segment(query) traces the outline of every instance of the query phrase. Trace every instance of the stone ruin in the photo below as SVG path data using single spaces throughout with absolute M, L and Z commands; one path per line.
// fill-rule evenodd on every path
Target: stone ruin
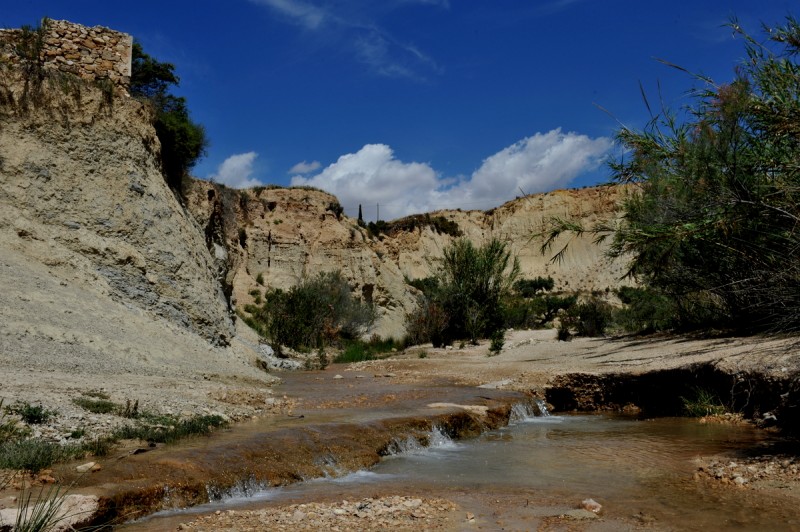
M 126 90 L 130 84 L 133 39 L 130 35 L 100 26 L 88 27 L 66 21 L 45 19 L 41 22 L 44 33 L 39 58 L 44 68 L 71 74 L 87 81 L 109 79 L 116 87 Z M 0 33 L 0 64 L 5 63 L 17 66 L 25 60 L 20 56 L 18 46 L 22 41 L 23 29 L 2 29 Z

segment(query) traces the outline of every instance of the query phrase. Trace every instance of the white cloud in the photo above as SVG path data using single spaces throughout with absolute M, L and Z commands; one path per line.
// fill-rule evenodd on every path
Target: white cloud
M 216 173 L 207 177 L 211 180 L 234 188 L 248 188 L 261 185 L 260 181 L 250 178 L 254 171 L 254 162 L 258 155 L 255 151 L 230 156 L 218 166 Z
M 422 81 L 426 79 L 425 74 L 441 72 L 434 59 L 411 43 L 404 42 L 380 25 L 379 21 L 386 18 L 386 14 L 405 4 L 419 4 L 446 9 L 450 7 L 447 0 L 402 0 L 398 2 L 374 2 L 367 0 L 341 2 L 333 4 L 319 0 L 249 0 L 255 4 L 265 6 L 301 27 L 323 37 L 326 46 L 343 48 L 373 73 L 381 76 Z
M 297 0 L 250 0 L 257 4 L 265 5 L 281 13 L 307 29 L 314 30 L 322 26 L 329 16 L 324 9 L 312 4 Z
M 289 171 L 290 174 L 306 174 L 317 170 L 321 167 L 321 163 L 315 160 L 309 163 L 304 160 L 301 162 L 294 165 Z
M 612 140 L 603 136 L 595 139 L 575 133 L 564 133 L 558 128 L 545 133 L 537 133 L 514 144 L 485 159 L 480 168 L 473 173 L 470 180 L 461 183 L 448 193 L 448 203 L 458 202 L 466 203 L 495 198 L 502 202 L 514 197 L 522 191 L 527 194 L 546 191 L 566 186 L 581 173 L 597 168 L 613 145 Z
M 359 204 L 364 204 L 365 218 L 374 220 L 374 206 L 379 203 L 381 219 L 387 219 L 444 208 L 489 209 L 518 196 L 521 189 L 526 193 L 541 192 L 567 186 L 575 177 L 598 166 L 612 147 L 612 140 L 605 137 L 593 139 L 585 135 L 555 130 L 525 138 L 485 159 L 482 165 L 468 178 L 441 177 L 429 164 L 398 161 L 389 146 L 381 144 L 366 145 L 355 153 L 344 155 L 317 175 L 309 177 L 296 176 L 292 177 L 292 185 L 310 185 L 329 191 L 337 196 L 349 215 L 355 216 Z
M 292 177 L 291 185 L 310 185 L 329 191 L 337 196 L 349 215 L 356 215 L 359 203 L 370 210 L 377 204 L 381 204 L 381 218 L 389 219 L 405 215 L 410 212 L 420 212 L 426 208 L 427 196 L 439 186 L 438 175 L 429 165 L 422 163 L 405 163 L 396 159 L 390 147 L 382 144 L 368 144 L 355 153 L 344 155 L 317 175 L 309 178 L 298 176 Z

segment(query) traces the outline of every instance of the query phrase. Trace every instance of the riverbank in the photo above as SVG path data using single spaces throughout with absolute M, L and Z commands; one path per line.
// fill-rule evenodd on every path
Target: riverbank
M 283 373 L 283 385 L 272 379 L 221 378 L 167 379 L 133 379 L 128 375 L 105 374 L 106 389 L 134 389 L 140 394 L 148 394 L 148 408 L 177 408 L 171 405 L 191 404 L 194 412 L 216 412 L 240 421 L 231 429 L 173 446 L 145 449 L 133 441 L 97 461 L 98 469 L 81 477 L 76 493 L 97 498 L 96 520 L 124 518 L 128 508 L 138 508 L 139 515 L 163 508 L 204 503 L 212 494 L 207 487 L 224 490 L 256 476 L 261 485 L 280 485 L 331 473 L 332 463 L 343 472 L 369 467 L 380 459 L 382 449 L 397 438 L 429 431 L 433 423 L 451 423 L 453 436 L 468 437 L 507 423 L 510 405 L 530 395 L 551 401 L 569 394 L 578 410 L 624 410 L 630 412 L 650 408 L 647 397 L 676 397 L 697 385 L 723 386 L 723 381 L 701 381 L 709 375 L 747 376 L 751 414 L 772 395 L 791 397 L 799 367 L 793 339 L 731 338 L 703 339 L 674 338 L 578 339 L 558 343 L 553 330 L 509 332 L 503 352 L 490 358 L 487 345 L 442 350 L 419 346 L 383 360 L 331 366 L 326 371 Z M 55 468 L 53 475 L 63 482 L 75 477 L 74 463 Z M 793 497 L 799 481 L 789 468 L 788 488 L 777 495 Z M 742 489 L 730 475 L 709 478 L 699 479 Z M 110 414 L 97 416 L 102 427 L 128 421 Z M 783 418 L 781 410 L 760 411 L 758 420 Z M 23 386 L 29 372 L 12 373 L 26 378 L 4 382 L 4 386 Z M 663 385 L 642 393 L 655 382 L 647 379 L 655 374 Z M 746 489 L 773 489 L 752 481 Z M 725 461 L 726 457 L 707 457 L 708 464 Z M 766 395 L 758 387 L 771 382 Z M 683 382 L 688 375 L 699 376 L 693 381 Z M 63 386 L 72 377 L 65 371 Z M 420 493 L 404 493 L 415 500 Z

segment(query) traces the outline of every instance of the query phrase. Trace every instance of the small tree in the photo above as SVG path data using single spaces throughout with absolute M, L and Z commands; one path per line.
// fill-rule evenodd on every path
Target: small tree
M 170 63 L 160 62 L 145 53 L 139 42 L 134 42 L 132 53 L 132 72 L 129 90 L 131 95 L 152 105 L 154 112 L 154 126 L 161 145 L 162 170 L 169 186 L 182 193 L 183 180 L 187 173 L 206 152 L 208 141 L 203 127 L 190 119 L 185 98 L 176 96 L 169 92 L 170 87 L 179 85 L 179 79 L 174 72 L 175 66 Z
M 444 252 L 435 275 L 436 282 L 426 283 L 426 303 L 416 312 L 424 312 L 432 306 L 443 311 L 443 319 L 436 322 L 445 324 L 441 332 L 427 339 L 435 343 L 448 344 L 457 339 L 468 339 L 474 342 L 479 338 L 486 338 L 494 332 L 502 329 L 504 325 L 503 300 L 519 273 L 519 262 L 512 256 L 505 243 L 495 239 L 476 249 L 470 240 L 460 239 L 452 243 Z M 425 320 L 412 313 L 410 322 Z
M 265 332 L 268 337 L 277 344 L 300 350 L 320 349 L 344 339 L 356 338 L 365 332 L 375 319 L 374 308 L 353 297 L 350 287 L 340 272 L 324 272 L 293 287 L 289 291 L 273 290 L 266 292 L 264 304 L 260 307 L 252 308 L 254 328 Z

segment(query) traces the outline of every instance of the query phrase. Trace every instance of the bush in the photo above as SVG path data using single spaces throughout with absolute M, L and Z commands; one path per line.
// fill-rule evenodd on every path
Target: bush
M 9 441 L 0 444 L 0 469 L 22 470 L 34 473 L 47 468 L 68 456 L 67 452 L 60 444 L 34 439 Z
M 325 210 L 332 212 L 339 221 L 343 213 L 344 209 L 340 203 L 338 201 L 334 202 L 330 202 Z
M 693 92 L 695 101 L 678 113 L 662 106 L 643 130 L 621 129 L 617 134 L 622 158 L 611 165 L 614 181 L 632 186 L 617 227 L 597 226 L 591 230 L 601 237 L 612 235 L 611 255 L 632 258 L 628 270 L 644 285 L 673 300 L 681 326 L 728 327 L 740 332 L 800 331 L 800 234 L 797 230 L 800 213 L 797 191 L 800 187 L 800 167 L 797 162 L 800 115 L 800 22 L 788 16 L 783 25 L 765 29 L 765 40 L 749 37 L 734 19 L 729 25 L 734 33 L 743 37 L 745 59 L 736 68 L 733 82 L 717 84 L 701 76 L 694 76 L 704 88 Z M 547 248 L 562 231 L 582 233 L 584 229 L 574 223 L 556 219 L 543 248 Z
M 207 435 L 215 428 L 224 426 L 228 423 L 221 417 L 214 415 L 203 415 L 181 420 L 169 417 L 157 418 L 158 424 L 146 424 L 126 425 L 117 429 L 114 433 L 114 439 L 137 439 L 157 443 L 172 443 L 186 437 L 194 435 Z
M 401 232 L 413 232 L 414 230 L 429 227 L 438 234 L 445 234 L 457 238 L 463 235 L 457 223 L 442 216 L 433 216 L 426 214 L 408 216 L 391 222 L 380 220 L 367 224 L 368 234 L 376 237 L 382 234 L 391 235 Z
M 678 326 L 678 309 L 673 299 L 652 289 L 628 287 L 624 286 L 619 288 L 616 292 L 621 301 L 625 306 L 615 311 L 614 320 L 620 327 L 629 332 L 645 333 L 669 330 Z
M 514 289 L 522 298 L 531 298 L 542 292 L 551 291 L 554 287 L 554 280 L 550 277 L 542 277 L 540 276 L 533 279 L 519 279 L 514 284 Z
M 504 332 L 501 330 L 496 330 L 491 336 L 490 340 L 490 345 L 489 349 L 490 355 L 498 355 L 502 350 L 504 346 Z
M 262 307 L 250 308 L 255 311 L 250 319 L 257 329 L 275 343 L 303 351 L 321 348 L 335 343 L 342 339 L 356 339 L 373 323 L 375 316 L 373 307 L 353 297 L 351 289 L 347 282 L 339 272 L 325 272 L 292 288 L 288 291 L 274 290 L 267 292 Z
M 32 424 L 41 424 L 46 422 L 53 414 L 53 412 L 47 410 L 40 405 L 32 405 L 28 403 L 21 403 L 9 407 L 8 410 L 20 416 L 25 423 Z
M 719 415 L 724 414 L 727 410 L 715 394 L 709 391 L 700 388 L 696 388 L 694 397 L 689 399 L 681 397 L 683 404 L 685 414 L 690 417 L 701 417 L 711 415 Z
M 402 344 L 391 338 L 384 340 L 379 337 L 373 337 L 367 342 L 359 340 L 354 340 L 347 343 L 345 348 L 334 360 L 335 363 L 341 363 L 358 362 L 368 360 L 374 360 L 380 358 L 383 354 L 391 353 L 402 347 Z
M 193 122 L 190 118 L 185 98 L 175 96 L 169 93 L 169 87 L 179 85 L 179 79 L 174 72 L 174 64 L 158 61 L 144 52 L 140 43 L 134 42 L 132 50 L 132 68 L 129 89 L 131 95 L 150 104 L 154 111 L 154 126 L 161 145 L 161 154 L 162 170 L 169 186 L 183 194 L 183 182 L 187 173 L 206 152 L 208 141 L 203 127 Z
M 477 249 L 469 240 L 462 239 L 454 242 L 445 249 L 435 276 L 436 283 L 429 283 L 431 293 L 424 295 L 417 310 L 407 315 L 407 330 L 414 341 L 431 341 L 435 347 L 451 344 L 454 339 L 468 339 L 474 343 L 480 338 L 485 338 L 504 327 L 503 302 L 519 272 L 518 260 L 512 258 L 505 244 L 495 239 Z
M 574 329 L 578 335 L 591 337 L 598 336 L 605 334 L 606 329 L 611 322 L 612 314 L 612 309 L 609 304 L 596 298 L 592 298 L 586 302 L 578 304 L 570 308 L 562 319 L 562 323 L 565 327 Z
M 530 299 L 522 297 L 518 295 L 513 295 L 506 298 L 503 303 L 504 321 L 504 328 L 511 328 L 520 329 L 541 327 L 544 323 L 543 318 L 546 308 L 544 301 L 541 297 L 537 297 Z
M 120 405 L 108 400 L 102 399 L 93 400 L 87 397 L 79 397 L 81 398 L 76 398 L 71 402 L 92 413 L 99 414 L 106 414 L 117 413 L 120 409 Z

